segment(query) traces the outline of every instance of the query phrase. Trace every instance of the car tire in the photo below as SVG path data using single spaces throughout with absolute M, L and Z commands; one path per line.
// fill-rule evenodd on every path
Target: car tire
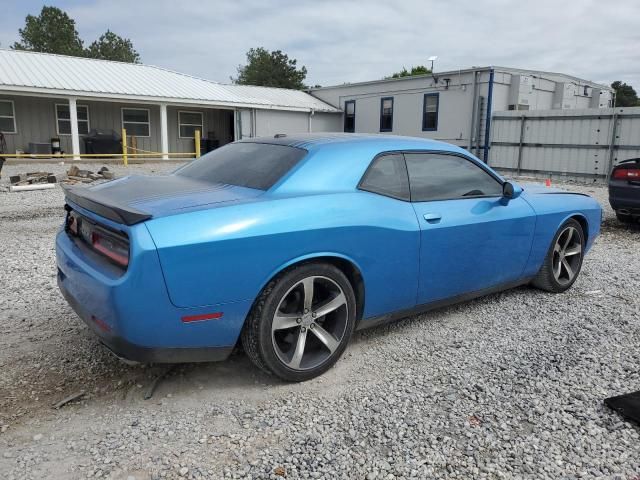
M 585 238 L 583 229 L 579 222 L 573 219 L 569 219 L 559 228 L 554 237 L 548 252 L 538 273 L 532 282 L 533 286 L 546 291 L 557 293 L 563 292 L 570 288 L 576 280 L 580 272 L 584 256 Z
M 256 366 L 286 381 L 301 382 L 321 375 L 334 365 L 346 348 L 354 329 L 356 318 L 356 301 L 353 289 L 346 275 L 333 265 L 322 263 L 307 263 L 285 271 L 267 284 L 254 304 L 246 320 L 241 337 L 243 347 L 247 355 Z

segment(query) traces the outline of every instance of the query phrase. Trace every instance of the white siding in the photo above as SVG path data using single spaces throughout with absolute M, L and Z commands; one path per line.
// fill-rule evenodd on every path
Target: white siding
M 261 110 L 256 110 L 256 127 L 255 136 L 272 136 L 281 133 L 287 134 L 302 133 L 308 132 L 309 124 L 309 114 L 305 112 L 292 112 Z

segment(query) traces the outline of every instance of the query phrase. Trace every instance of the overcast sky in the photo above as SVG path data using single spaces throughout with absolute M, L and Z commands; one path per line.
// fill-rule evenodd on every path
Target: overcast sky
M 344 1 L 332 0 L 246 0 L 224 1 L 156 0 L 78 0 L 47 2 L 61 8 L 76 20 L 78 31 L 87 45 L 107 29 L 131 39 L 144 62 L 228 84 L 249 48 L 261 46 L 271 50 L 281 49 L 309 69 L 306 84 L 329 85 L 382 78 L 406 66 L 426 64 L 429 56 L 438 55 L 434 70 L 440 71 L 477 66 L 495 65 L 561 72 L 603 83 L 621 79 L 640 90 L 640 0 L 595 1 L 539 0 L 532 2 L 499 0 L 447 1 L 425 0 Z M 32 0 L 4 0 L 0 22 L 0 47 L 7 48 L 14 42 L 27 14 L 38 14 L 44 3 Z

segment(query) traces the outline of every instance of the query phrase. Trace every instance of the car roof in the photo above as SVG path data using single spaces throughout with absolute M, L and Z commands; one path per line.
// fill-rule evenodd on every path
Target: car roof
M 271 137 L 257 137 L 241 140 L 240 143 L 260 143 L 301 148 L 308 152 L 304 159 L 271 188 L 270 192 L 280 194 L 294 194 L 320 192 L 350 191 L 356 188 L 366 170 L 377 155 L 389 152 L 408 151 L 421 151 L 450 152 L 472 156 L 467 152 L 458 146 L 430 139 L 383 134 L 333 133 L 304 133 L 306 134 L 278 135 Z
M 364 146 L 381 151 L 412 149 L 460 151 L 460 148 L 447 143 L 429 139 L 394 135 L 350 133 L 305 133 L 303 134 L 277 134 L 272 137 L 257 137 L 240 140 L 240 142 L 265 143 L 302 148 L 310 151 L 315 150 L 327 145 L 343 144 Z

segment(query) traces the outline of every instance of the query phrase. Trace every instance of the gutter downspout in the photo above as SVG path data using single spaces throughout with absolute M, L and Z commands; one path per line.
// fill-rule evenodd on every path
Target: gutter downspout
M 485 164 L 488 164 L 489 147 L 490 135 L 491 122 L 492 106 L 492 101 L 494 78 L 494 71 L 493 67 L 490 71 L 487 104 L 486 112 L 485 131 L 484 147 L 483 160 Z
M 309 115 L 308 118 L 308 132 L 311 133 L 312 133 L 312 118 L 315 114 L 315 110 L 314 109 L 310 109 Z

